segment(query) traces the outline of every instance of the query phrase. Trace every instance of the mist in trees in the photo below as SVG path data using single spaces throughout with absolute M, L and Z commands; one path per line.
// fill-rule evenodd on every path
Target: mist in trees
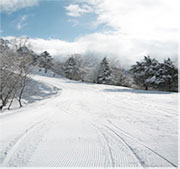
M 58 71 L 66 77 L 73 80 L 78 80 L 86 82 L 102 84 L 117 85 L 122 86 L 131 87 L 133 83 L 133 79 L 131 74 L 120 66 L 120 65 L 115 62 L 112 65 L 113 60 L 111 59 L 107 59 L 106 57 L 101 60 L 96 57 L 90 55 L 86 55 L 84 56 L 77 54 L 75 54 L 71 56 L 63 63 L 58 62 L 57 66 L 54 67 L 59 67 L 60 71 Z M 63 69 L 63 73 L 62 72 Z
M 174 91 L 178 91 L 178 69 L 171 60 L 170 58 L 166 59 L 162 64 L 156 59 L 149 56 L 145 56 L 143 60 L 135 63 L 137 64 L 132 65 L 129 70 L 122 68 L 119 63 L 110 59 L 105 57 L 101 60 L 99 60 L 93 56 L 89 56 L 73 55 L 67 59 L 67 60 L 64 64 L 64 74 L 67 78 L 75 80 L 79 80 L 87 82 L 102 84 L 122 86 L 129 87 L 137 88 L 138 89 L 152 90 Z
M 126 69 L 122 68 L 120 64 L 112 59 L 105 57 L 101 60 L 97 57 L 91 56 L 87 56 L 89 55 L 84 56 L 77 54 L 71 56 L 63 63 L 58 62 L 57 66 L 59 69 L 60 74 L 72 80 L 78 80 L 82 81 L 87 82 L 102 84 L 122 86 L 135 88 L 140 89 L 151 90 L 178 91 L 178 69 L 174 64 L 169 58 L 162 63 L 159 63 L 159 61 L 146 55 L 142 61 L 138 61 L 135 65 L 132 65 L 130 69 Z M 54 67 L 57 71 L 58 70 L 55 65 Z

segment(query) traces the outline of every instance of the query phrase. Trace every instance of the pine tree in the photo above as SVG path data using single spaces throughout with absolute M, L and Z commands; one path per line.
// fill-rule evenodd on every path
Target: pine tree
M 137 64 L 132 66 L 131 72 L 133 73 L 135 83 L 139 86 L 141 87 L 145 87 L 146 89 L 146 90 L 150 87 L 156 89 L 168 91 L 178 91 L 178 70 L 173 63 L 169 57 L 167 60 L 164 60 L 164 63 L 159 63 L 156 59 L 152 59 L 149 57 L 145 57 L 143 62 L 137 62 Z
M 173 63 L 169 57 L 167 60 L 164 60 L 164 63 L 160 63 L 157 70 L 154 75 L 149 81 L 151 81 L 151 83 L 154 87 L 155 88 L 162 90 L 171 91 L 178 91 L 178 70 Z
M 74 57 L 72 56 L 66 61 L 64 69 L 65 77 L 66 77 L 72 80 L 78 80 L 79 78 L 79 69 L 76 61 Z
M 133 77 L 136 84 L 140 87 L 142 87 L 146 89 L 147 91 L 149 87 L 152 87 L 152 84 L 150 79 L 154 76 L 155 72 L 156 72 L 159 65 L 159 62 L 155 59 L 151 59 L 149 55 L 148 57 L 145 56 L 143 61 L 141 62 L 137 62 L 136 65 L 133 65 L 130 71 L 132 72 L 134 77 Z
M 101 61 L 100 66 L 98 72 L 98 76 L 96 82 L 99 84 L 112 84 L 113 79 L 112 76 L 111 70 L 110 68 L 107 60 L 106 57 Z
M 9 49 L 8 42 L 8 41 L 3 40 L 5 39 L 0 38 L 0 53 L 1 53 L 6 50 Z
M 46 51 L 45 51 L 42 53 L 41 54 L 39 57 L 39 66 L 43 68 L 45 68 L 45 73 L 47 73 L 47 70 L 51 68 L 53 65 L 53 59 L 50 54 Z

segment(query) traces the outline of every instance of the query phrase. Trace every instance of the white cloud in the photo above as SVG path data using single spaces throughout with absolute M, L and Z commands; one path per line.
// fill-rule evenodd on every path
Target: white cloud
M 72 42 L 63 41 L 58 39 L 47 39 L 49 40 L 41 39 L 30 39 L 30 42 L 34 51 L 40 53 L 46 50 L 53 56 L 56 58 L 59 58 L 76 53 L 85 55 L 89 53 L 101 58 L 105 56 L 112 58 L 117 58 L 123 66 L 129 66 L 133 64 L 137 61 L 143 58 L 143 56 L 148 55 L 157 59 L 161 61 L 168 57 L 176 61 L 177 60 L 178 44 L 173 41 L 166 41 L 162 42 L 158 40 L 147 40 L 145 41 L 141 39 L 133 39 L 123 35 L 117 32 L 105 32 L 103 33 L 95 33 L 81 37 Z
M 91 25 L 97 25 L 104 24 L 109 27 L 113 28 L 114 32 L 107 32 L 105 33 L 101 32 L 85 36 L 77 40 L 77 42 L 84 46 L 84 49 L 93 51 L 99 53 L 103 53 L 107 55 L 119 57 L 124 63 L 129 63 L 133 62 L 147 54 L 161 59 L 170 57 L 177 60 L 178 40 L 178 17 L 179 5 L 178 0 L 158 0 L 154 1 L 150 0 L 75 0 L 76 4 L 74 3 L 68 6 L 74 6 L 77 10 L 68 15 L 73 16 L 81 16 L 81 12 L 77 12 L 79 8 L 82 9 L 85 9 L 81 6 L 86 5 L 91 7 L 91 11 L 97 16 Z
M 0 3 L 0 9 L 2 12 L 6 12 L 11 13 L 22 8 L 30 7 L 33 6 L 38 5 L 38 1 L 40 0 L 1 0 Z
M 66 55 L 78 52 L 79 54 L 79 52 L 83 52 L 82 48 L 80 47 L 79 47 L 78 43 L 74 42 L 68 42 L 57 39 L 51 39 L 47 40 L 39 38 L 35 38 L 37 39 L 30 39 L 30 42 L 34 50 L 38 53 L 40 53 L 46 50 L 50 53 L 52 54 L 50 55 L 56 56 L 54 57 L 61 55 Z
M 98 26 L 98 24 L 105 24 L 111 27 L 116 30 L 121 31 L 121 33 L 127 34 L 130 36 L 147 40 L 153 39 L 151 40 L 166 40 L 171 39 L 176 37 L 178 29 L 178 14 L 179 8 L 178 0 L 158 0 L 154 1 L 150 0 L 85 0 L 77 0 L 80 4 L 84 3 L 90 5 L 93 10 L 97 16 L 95 22 Z
M 85 4 L 84 3 L 81 7 L 79 4 L 71 4 L 65 7 L 65 8 L 67 11 L 67 15 L 74 17 L 78 17 L 86 13 L 91 13 L 92 12 L 92 8 L 89 6 Z
M 25 21 L 27 20 L 28 16 L 27 15 L 23 15 L 23 17 L 22 15 L 16 27 L 18 29 L 16 30 L 20 30 L 26 25 Z

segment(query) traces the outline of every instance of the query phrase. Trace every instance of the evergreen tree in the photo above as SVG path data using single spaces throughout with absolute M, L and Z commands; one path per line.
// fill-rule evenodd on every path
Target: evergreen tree
M 17 49 L 17 53 L 19 54 L 19 58 L 21 56 L 22 57 L 28 61 L 29 61 L 30 64 L 30 61 L 33 66 L 37 65 L 37 56 L 39 55 L 36 54 L 26 46 L 22 46 Z
M 113 80 L 111 70 L 110 68 L 107 60 L 106 57 L 101 61 L 100 66 L 98 72 L 98 76 L 96 82 L 99 84 L 112 84 L 113 82 Z
M 130 71 L 133 73 L 133 77 L 136 84 L 140 87 L 142 87 L 146 89 L 147 91 L 149 87 L 152 87 L 152 84 L 150 80 L 154 75 L 156 72 L 159 65 L 159 62 L 155 59 L 151 59 L 149 55 L 148 57 L 145 56 L 143 61 L 141 62 L 137 62 L 136 65 L 133 65 Z
M 79 80 L 79 70 L 78 65 L 74 57 L 72 56 L 66 61 L 64 69 L 65 77 L 66 77 L 72 80 Z
M 0 39 L 0 53 L 1 53 L 6 50 L 9 49 L 8 43 L 9 42 L 1 38 Z
M 53 65 L 53 59 L 50 54 L 46 51 L 45 51 L 42 53 L 41 54 L 39 57 L 39 65 L 40 67 L 45 68 L 45 73 L 47 73 L 47 71 L 49 68 L 50 70 Z
M 161 90 L 172 91 L 178 91 L 178 70 L 173 63 L 169 57 L 167 60 L 164 60 L 164 63 L 160 63 L 157 70 L 154 75 L 149 81 L 153 87 Z

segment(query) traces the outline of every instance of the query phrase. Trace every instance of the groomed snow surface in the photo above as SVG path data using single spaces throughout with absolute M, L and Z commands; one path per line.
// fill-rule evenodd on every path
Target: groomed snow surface
M 52 91 L 52 86 L 56 89 L 54 94 L 50 95 L 45 99 L 27 105 L 20 109 L 16 109 L 8 111 L 4 111 L 0 113 L 0 167 L 84 167 L 177 167 L 178 163 L 178 93 L 137 90 L 121 87 L 83 83 L 68 80 L 64 78 L 57 78 L 34 75 L 31 77 L 40 84 L 48 85 Z

